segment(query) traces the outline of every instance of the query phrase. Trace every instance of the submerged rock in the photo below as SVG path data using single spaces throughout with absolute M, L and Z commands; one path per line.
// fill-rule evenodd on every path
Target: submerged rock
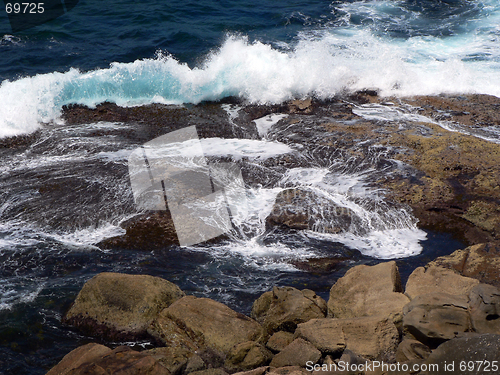
M 349 208 L 334 204 L 332 201 L 311 190 L 303 188 L 295 188 L 281 191 L 277 196 L 272 211 L 266 219 L 266 226 L 271 227 L 277 225 L 283 225 L 292 229 L 307 229 L 323 233 L 335 233 L 344 232 L 348 230 L 355 215 Z
M 161 249 L 173 244 L 179 244 L 174 224 L 169 211 L 161 211 L 142 214 L 134 217 L 122 223 L 121 227 L 126 230 L 126 235 L 105 239 L 96 245 L 103 249 L 108 249 L 117 248 L 149 251 L 155 249 Z
M 147 336 L 147 329 L 151 323 L 163 309 L 169 306 L 184 295 L 181 289 L 169 281 L 156 277 L 145 275 L 133 275 L 114 273 L 101 273 L 94 277 L 85 284 L 79 293 L 73 305 L 65 315 L 63 321 L 78 328 L 89 335 L 101 337 L 113 341 L 136 339 Z

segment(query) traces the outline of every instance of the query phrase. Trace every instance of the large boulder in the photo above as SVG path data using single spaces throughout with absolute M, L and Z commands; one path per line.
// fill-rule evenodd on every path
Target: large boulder
M 248 341 L 237 345 L 232 348 L 228 354 L 225 362 L 224 367 L 231 372 L 249 370 L 268 365 L 274 355 L 262 345 L 252 341 Z
M 77 348 L 65 355 L 61 361 L 49 371 L 46 375 L 66 375 L 71 371 L 85 364 L 90 363 L 98 359 L 111 352 L 113 350 L 103 345 L 93 343 L 88 344 L 84 345 Z
M 411 299 L 412 299 L 419 295 L 433 293 L 444 293 L 456 295 L 468 295 L 472 289 L 479 284 L 478 280 L 471 278 L 462 276 L 456 271 L 438 266 L 428 265 L 430 266 L 416 268 L 409 277 L 406 286 L 405 294 Z
M 174 284 L 161 278 L 144 275 L 133 275 L 114 273 L 100 273 L 84 284 L 73 305 L 65 315 L 63 321 L 78 328 L 88 335 L 96 336 L 115 341 L 122 340 L 136 339 L 147 335 L 147 329 L 151 323 L 163 309 L 169 306 L 175 301 L 184 296 L 182 290 Z
M 299 324 L 295 332 L 295 337 L 300 337 L 310 342 L 319 350 L 323 353 L 338 353 L 343 351 L 346 346 L 346 341 L 343 330 L 337 319 L 314 319 L 305 323 Z
M 420 373 L 420 375 L 461 375 L 465 374 L 476 375 L 493 374 L 498 372 L 500 365 L 499 361 L 500 345 L 500 335 L 494 334 L 467 334 L 463 337 L 457 338 L 448 341 L 442 344 L 428 356 L 425 362 L 427 366 L 427 370 Z
M 481 244 L 468 247 L 463 250 L 458 250 L 450 255 L 437 258 L 428 265 L 437 265 L 442 267 L 454 269 L 464 276 L 476 279 L 483 283 L 490 284 L 500 288 L 500 241 Z
M 300 338 L 297 338 L 273 358 L 269 366 L 276 367 L 295 366 L 306 367 L 306 364 L 310 363 L 314 364 L 318 362 L 321 357 L 321 352 L 315 348 L 312 344 Z
M 269 227 L 279 225 L 294 229 L 306 229 L 324 233 L 338 233 L 348 230 L 355 215 L 353 211 L 348 208 L 336 205 L 329 199 L 311 190 L 304 188 L 294 188 L 281 191 L 277 196 L 272 210 L 266 220 L 266 225 Z
M 269 338 L 269 339 L 266 344 L 267 348 L 268 348 L 274 352 L 279 352 L 282 350 L 291 343 L 294 339 L 294 334 L 290 332 L 283 331 L 279 331 L 275 333 Z
M 207 347 L 227 354 L 235 345 L 250 341 L 262 341 L 264 337 L 262 327 L 254 320 L 242 314 L 236 312 L 224 305 L 211 299 L 187 296 L 180 299 L 167 308 L 163 310 L 151 325 L 148 332 L 155 337 L 164 342 L 167 346 L 178 345 L 187 349 L 193 349 Z
M 149 375 L 153 374 L 158 375 L 170 375 L 170 372 L 164 367 L 152 356 L 146 352 L 137 352 L 128 347 L 120 346 L 113 350 L 109 349 L 107 351 L 101 348 L 94 346 L 91 351 L 99 352 L 98 356 L 93 355 L 89 356 L 88 345 L 87 348 L 81 347 L 68 354 L 61 362 L 47 373 L 51 375 L 76 375 L 99 374 L 120 374 Z M 75 361 L 68 361 L 69 357 L 75 359 Z M 83 353 L 84 357 L 79 356 Z
M 493 333 L 500 334 L 500 289 L 488 284 L 480 284 L 471 291 L 469 298 L 469 312 L 471 317 L 472 327 L 476 333 Z
M 369 359 L 388 360 L 392 360 L 399 341 L 399 334 L 395 325 L 392 320 L 385 316 L 371 316 L 362 318 L 340 319 L 331 318 L 321 319 L 315 319 L 299 325 L 296 331 L 296 336 L 305 338 L 313 344 L 318 349 L 325 353 L 335 353 L 341 351 L 344 347 L 360 355 Z
M 292 287 L 274 287 L 272 291 L 263 294 L 253 304 L 251 316 L 263 325 L 264 329 L 270 334 L 279 331 L 286 331 L 293 332 L 298 324 L 316 318 L 322 318 L 326 316 L 326 302 L 312 291 L 306 289 L 301 291 Z
M 361 265 L 352 268 L 332 286 L 328 303 L 328 307 L 329 315 L 339 319 L 379 315 L 389 316 L 390 315 L 400 315 L 404 306 L 410 301 L 402 292 L 401 279 L 395 262 L 391 261 L 372 266 Z
M 396 362 L 404 362 L 416 360 L 424 360 L 430 355 L 431 351 L 429 347 L 417 340 L 406 338 L 405 337 L 399 345 L 396 351 Z
M 404 309 L 403 328 L 418 340 L 431 347 L 435 347 L 445 341 L 453 338 L 460 334 L 470 330 L 470 317 L 468 311 L 468 298 L 465 296 L 460 296 L 441 293 L 434 293 L 432 294 L 420 295 L 414 298 Z
M 158 347 L 147 351 L 152 357 L 160 362 L 160 364 L 168 370 L 170 374 L 175 375 L 180 375 L 185 369 L 189 361 L 195 354 L 187 349 L 176 347 Z

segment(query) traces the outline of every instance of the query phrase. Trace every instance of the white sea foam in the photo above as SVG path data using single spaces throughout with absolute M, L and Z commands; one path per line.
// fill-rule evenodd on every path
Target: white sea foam
M 500 53 L 498 47 L 498 6 L 492 3 L 490 12 L 477 22 L 481 25 L 480 31 L 464 33 L 445 37 L 418 36 L 403 39 L 382 37 L 368 28 L 360 28 L 352 25 L 320 28 L 299 34 L 294 43 L 281 50 L 258 41 L 251 44 L 245 37 L 228 37 L 222 45 L 207 56 L 202 65 L 192 68 L 169 55 L 159 54 L 157 58 L 140 60 L 129 63 L 112 63 L 109 68 L 85 72 L 72 69 L 65 73 L 52 73 L 23 78 L 12 82 L 4 81 L 0 86 L 0 137 L 32 132 L 45 122 L 59 121 L 62 105 L 74 103 L 83 104 L 92 107 L 104 101 L 114 102 L 124 107 L 152 103 L 198 103 L 204 100 L 215 100 L 230 96 L 241 97 L 253 103 L 278 103 L 293 98 L 311 96 L 327 98 L 342 92 L 376 87 L 382 95 L 401 95 L 452 93 L 480 93 L 500 96 Z M 361 2 L 373 12 L 380 12 L 379 2 Z M 358 1 L 351 6 L 359 6 Z
M 266 141 L 246 139 L 233 139 L 211 138 L 200 139 L 200 140 L 204 154 L 207 156 L 229 156 L 234 160 L 238 160 L 242 158 L 255 159 L 261 159 L 261 160 L 292 152 L 294 151 L 292 148 L 282 143 L 274 141 Z
M 271 114 L 258 119 L 253 120 L 255 123 L 259 134 L 261 137 L 265 137 L 270 129 L 277 123 L 282 119 L 287 117 L 289 115 L 285 114 Z

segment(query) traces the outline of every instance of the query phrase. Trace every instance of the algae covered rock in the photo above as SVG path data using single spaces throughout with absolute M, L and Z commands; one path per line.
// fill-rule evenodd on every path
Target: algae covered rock
M 65 315 L 63 321 L 78 328 L 87 334 L 104 338 L 110 340 L 123 340 L 134 339 L 146 336 L 148 327 L 160 312 L 184 295 L 181 289 L 174 284 L 161 278 L 145 275 L 132 275 L 116 273 L 100 273 L 84 284 L 73 305 Z

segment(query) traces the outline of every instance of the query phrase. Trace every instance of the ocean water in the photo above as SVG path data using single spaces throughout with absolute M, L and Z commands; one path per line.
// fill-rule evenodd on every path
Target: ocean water
M 246 314 L 253 299 L 276 284 L 312 288 L 327 298 L 329 288 L 346 267 L 328 275 L 299 271 L 294 262 L 333 254 L 352 260 L 351 265 L 398 258 L 403 273 L 435 256 L 463 246 L 446 235 L 418 230 L 410 212 L 390 207 L 368 183 L 378 172 L 369 166 L 350 171 L 341 159 L 322 166 L 314 163 L 282 173 L 272 186 L 252 186 L 247 197 L 251 209 L 239 223 L 242 234 L 213 247 L 195 246 L 186 251 L 174 247 L 148 252 L 98 249 L 96 242 L 123 233 L 118 223 L 134 215 L 126 167 L 128 155 L 139 145 L 121 138 L 121 133 L 134 125 L 115 122 L 66 126 L 60 117 L 63 105 L 82 104 L 92 107 L 107 101 L 128 107 L 152 103 L 184 105 L 236 97 L 243 103 L 272 104 L 295 98 L 326 98 L 367 88 L 378 90 L 381 96 L 453 93 L 479 93 L 500 96 L 500 0 L 401 0 L 317 1 L 283 0 L 272 2 L 238 1 L 174 1 L 82 0 L 71 10 L 56 20 L 13 34 L 4 6 L 0 10 L 0 138 L 40 131 L 35 143 L 20 151 L 0 150 L 0 374 L 43 374 L 74 347 L 93 340 L 61 325 L 60 318 L 86 280 L 101 271 L 153 274 L 170 279 L 189 293 L 215 298 Z M 265 235 L 265 217 L 280 190 L 300 186 L 353 211 L 359 223 L 351 232 L 338 236 L 319 231 Z M 255 121 L 262 139 L 228 142 L 214 137 L 204 141 L 215 157 L 230 151 L 235 160 L 253 154 L 256 167 L 265 169 L 265 158 L 283 154 L 309 156 L 306 151 L 275 142 L 269 130 L 287 115 L 275 114 Z M 356 110 L 365 117 L 392 116 L 376 107 L 361 107 Z M 224 103 L 223 107 L 232 122 L 238 117 L 239 107 Z M 44 184 L 53 188 L 42 201 L 35 191 Z M 67 195 L 57 193 L 66 182 L 79 194 Z

